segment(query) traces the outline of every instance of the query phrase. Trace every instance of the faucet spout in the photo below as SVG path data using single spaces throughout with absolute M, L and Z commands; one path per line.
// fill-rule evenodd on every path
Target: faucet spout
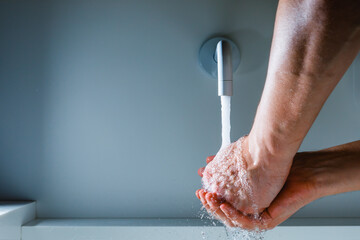
M 233 80 L 232 61 L 231 44 L 225 40 L 222 40 L 217 43 L 216 52 L 215 56 L 217 61 L 218 77 L 218 96 L 232 96 L 233 94 Z

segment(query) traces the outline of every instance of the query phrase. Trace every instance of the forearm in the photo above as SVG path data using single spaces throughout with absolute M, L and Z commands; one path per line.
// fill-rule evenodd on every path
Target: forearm
M 357 141 L 323 150 L 318 152 L 318 159 L 313 159 L 314 163 L 314 169 L 316 169 L 316 173 L 314 173 L 316 181 L 316 187 L 318 190 L 319 197 L 360 190 L 360 141 Z
M 266 154 L 275 156 L 282 155 L 288 159 L 292 159 L 319 112 L 324 103 L 351 63 L 356 56 L 360 48 L 359 14 L 360 8 L 360 0 L 329 0 L 325 1 L 301 0 L 280 0 L 277 13 L 268 71 L 266 82 L 261 100 L 259 104 L 253 127 L 249 136 L 249 142 L 250 152 L 254 155 Z M 261 152 L 265 149 L 266 153 Z

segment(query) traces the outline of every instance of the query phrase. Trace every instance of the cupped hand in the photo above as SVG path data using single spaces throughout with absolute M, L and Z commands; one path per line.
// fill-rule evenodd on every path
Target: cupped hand
M 196 191 L 196 195 L 200 200 L 209 213 L 225 223 L 228 227 L 239 227 L 250 230 L 257 229 L 271 229 L 287 219 L 302 207 L 321 196 L 316 185 L 316 168 L 311 160 L 311 154 L 304 153 L 300 153 L 295 156 L 292 168 L 284 186 L 281 191 L 276 197 L 269 207 L 262 212 L 259 217 L 249 214 L 245 214 L 233 207 L 230 203 L 225 201 L 217 193 L 209 193 L 202 189 Z M 202 176 L 203 168 L 198 171 L 200 176 Z M 214 157 L 208 157 L 207 162 L 212 159 Z
M 262 155 L 260 159 L 251 155 L 249 150 L 248 137 L 243 137 L 220 151 L 208 164 L 205 169 L 198 170 L 203 177 L 202 181 L 204 189 L 208 192 L 214 194 L 232 205 L 236 209 L 245 214 L 259 214 L 270 205 L 283 186 L 288 175 L 291 164 L 291 161 L 271 161 L 270 156 Z
M 228 203 L 215 193 L 211 193 L 207 192 L 203 189 L 198 189 L 196 193 L 197 198 L 201 201 L 207 212 L 217 219 L 221 221 L 229 227 L 240 227 L 246 229 L 253 229 L 258 225 L 256 221 L 253 217 L 244 215 L 238 211 L 234 208 Z M 241 217 L 243 219 L 235 219 L 235 216 L 224 213 L 226 212 L 222 208 L 226 207 L 225 206 L 229 207 L 231 211 L 235 211 L 238 213 L 237 218 Z M 206 167 L 198 168 L 198 173 L 200 177 L 203 177 L 203 173 Z M 215 155 L 206 158 L 206 164 L 209 164 L 215 157 Z

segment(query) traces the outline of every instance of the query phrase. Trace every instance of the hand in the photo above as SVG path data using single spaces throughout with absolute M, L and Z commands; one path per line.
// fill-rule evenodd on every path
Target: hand
M 236 209 L 230 204 L 222 200 L 220 196 L 215 193 L 209 193 L 202 189 L 197 191 L 196 195 L 202 202 L 207 211 L 230 227 L 239 227 L 250 230 L 255 229 L 269 229 L 273 228 L 288 218 L 301 208 L 310 202 L 320 197 L 316 182 L 317 184 L 314 168 L 312 168 L 311 155 L 306 155 L 306 159 L 302 153 L 296 155 L 296 157 L 287 180 L 282 190 L 269 207 L 261 213 L 259 218 L 256 218 L 252 215 L 246 215 Z M 202 176 L 203 168 L 198 171 L 200 176 Z M 207 162 L 210 162 L 214 156 L 207 158 Z
M 221 221 L 225 224 L 230 227 L 240 227 L 246 229 L 253 229 L 253 226 L 256 224 L 251 217 L 243 215 L 239 212 L 215 193 L 209 193 L 202 189 L 196 190 L 196 195 L 210 215 L 214 216 L 217 219 Z M 232 210 L 240 215 L 236 217 L 242 217 L 242 220 L 238 219 L 235 219 L 235 215 L 232 219 L 232 214 L 228 216 L 225 213 L 222 209 L 226 206 L 230 208 L 229 211 Z M 203 177 L 203 173 L 206 167 L 203 167 L 197 170 L 200 177 Z M 207 157 L 206 162 L 208 164 L 216 157 L 215 155 Z
M 358 141 L 315 152 L 308 152 L 296 154 L 293 165 L 287 180 L 282 190 L 268 208 L 263 211 L 258 219 L 254 219 L 252 215 L 245 215 L 226 202 L 222 201 L 218 194 L 206 193 L 203 189 L 196 192 L 197 197 L 201 200 L 207 210 L 220 220 L 230 227 L 239 227 L 247 229 L 271 229 L 287 219 L 305 205 L 319 198 L 330 195 L 346 192 L 360 190 L 360 141 Z M 199 169 L 200 177 L 203 169 Z M 206 160 L 211 161 L 211 157 Z
M 260 213 L 269 206 L 284 185 L 286 179 L 291 165 L 291 161 L 274 161 L 268 156 L 260 156 L 267 159 L 254 159 L 249 152 L 248 141 L 248 136 L 240 139 L 226 148 L 220 151 L 206 167 L 202 172 L 204 189 L 209 192 L 214 193 L 233 206 L 238 210 L 245 214 L 255 214 Z

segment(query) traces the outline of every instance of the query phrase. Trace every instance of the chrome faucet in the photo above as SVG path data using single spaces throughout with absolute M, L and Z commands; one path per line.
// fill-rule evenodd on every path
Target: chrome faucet
M 232 62 L 232 58 L 231 47 L 230 43 L 225 40 L 222 40 L 217 43 L 216 50 L 216 52 L 214 56 L 214 59 L 217 63 L 218 86 L 218 96 L 232 96 L 233 94 L 233 79 Z
M 206 40 L 201 46 L 199 53 L 199 62 L 201 67 L 209 74 L 214 78 L 218 80 L 218 96 L 233 96 L 233 72 L 238 68 L 240 61 L 240 53 L 239 49 L 235 43 L 231 40 L 227 38 L 223 37 L 217 37 Z

